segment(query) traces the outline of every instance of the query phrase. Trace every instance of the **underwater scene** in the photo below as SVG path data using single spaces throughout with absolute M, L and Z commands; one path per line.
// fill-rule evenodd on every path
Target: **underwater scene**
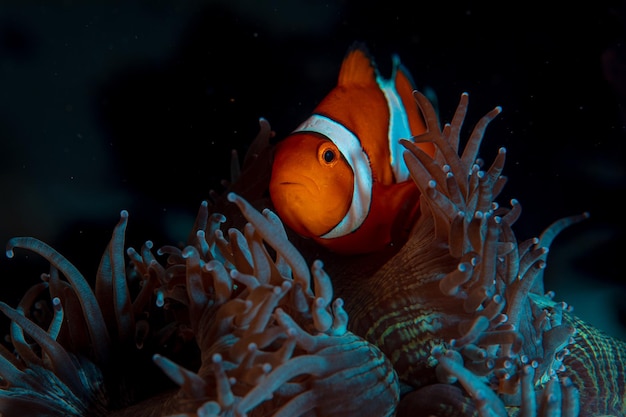
M 0 242 L 7 247 L 0 258 L 0 416 L 553 416 L 626 416 L 626 276 L 620 261 L 626 240 L 621 204 L 626 188 L 626 2 L 613 0 L 551 8 L 544 3 L 469 2 L 293 1 L 138 1 L 85 4 L 69 0 L 54 2 L 0 2 Z

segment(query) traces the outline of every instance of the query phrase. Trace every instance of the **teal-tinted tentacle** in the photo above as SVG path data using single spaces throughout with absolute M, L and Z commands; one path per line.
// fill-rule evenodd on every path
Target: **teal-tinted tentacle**
M 22 248 L 27 249 L 39 254 L 47 260 L 64 274 L 79 294 L 79 298 L 84 315 L 90 319 L 87 321 L 89 333 L 93 344 L 94 353 L 97 363 L 102 364 L 108 363 L 111 349 L 111 344 L 109 334 L 105 324 L 104 318 L 95 296 L 89 285 L 83 276 L 73 264 L 51 247 L 38 239 L 26 237 L 17 237 L 10 240 L 7 244 L 7 256 L 10 258 L 14 256 L 14 248 Z

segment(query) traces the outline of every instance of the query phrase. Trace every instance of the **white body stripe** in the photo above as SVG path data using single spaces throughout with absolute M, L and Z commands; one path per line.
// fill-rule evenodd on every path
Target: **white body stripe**
M 356 230 L 365 220 L 369 211 L 372 195 L 373 178 L 369 159 L 356 135 L 341 124 L 325 116 L 313 114 L 293 132 L 314 132 L 325 136 L 335 144 L 352 169 L 354 179 L 353 194 L 349 210 L 340 223 L 327 233 L 320 237 L 324 238 L 337 238 L 348 234 Z
M 404 106 L 395 86 L 395 79 L 400 62 L 398 57 L 394 55 L 393 62 L 393 69 L 390 79 L 385 79 L 378 75 L 376 80 L 386 99 L 389 111 L 388 141 L 390 154 L 390 164 L 395 177 L 396 182 L 400 182 L 409 178 L 409 173 L 402 156 L 404 148 L 399 141 L 401 139 L 408 139 L 412 136 L 408 119 Z

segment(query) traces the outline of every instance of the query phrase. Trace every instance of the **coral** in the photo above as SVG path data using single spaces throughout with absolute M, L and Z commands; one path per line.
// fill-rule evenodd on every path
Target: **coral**
M 564 228 L 586 218 L 586 213 L 557 221 L 539 237 L 519 242 L 512 229 L 522 209 L 514 199 L 507 208 L 495 202 L 506 180 L 503 173 L 506 152 L 502 148 L 488 169 L 478 157 L 483 133 L 500 111 L 497 107 L 479 121 L 459 156 L 460 135 L 469 97 L 464 93 L 450 124 L 440 128 L 434 109 L 421 93 L 414 94 L 428 125 L 426 134 L 404 141 L 406 164 L 421 194 L 420 215 L 405 245 L 367 256 L 336 255 L 292 234 L 273 213 L 264 192 L 271 163 L 270 126 L 264 119 L 240 171 L 235 163 L 228 193 L 202 204 L 187 245 L 160 247 L 155 254 L 149 240 L 139 250 L 123 248 L 128 214 L 124 210 L 102 259 L 93 287 L 71 263 L 47 245 L 33 238 L 14 238 L 8 243 L 7 256 L 19 247 L 40 254 L 51 263 L 41 282 L 28 290 L 16 309 L 0 302 L 0 309 L 12 322 L 10 330 L 11 347 L 0 350 L 0 411 L 6 416 L 21 415 L 248 416 L 410 416 L 579 416 L 625 415 L 625 345 L 576 318 L 569 307 L 544 290 L 542 275 L 553 238 Z M 142 366 L 146 357 L 174 382 L 141 394 L 136 391 L 155 377 Z M 415 142 L 432 142 L 437 150 L 434 160 L 415 146 Z

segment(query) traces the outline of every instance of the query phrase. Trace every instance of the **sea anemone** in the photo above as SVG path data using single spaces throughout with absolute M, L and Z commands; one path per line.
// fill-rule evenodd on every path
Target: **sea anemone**
M 502 175 L 506 152 L 502 148 L 489 168 L 477 157 L 486 126 L 501 110 L 496 108 L 479 121 L 460 156 L 458 149 L 469 96 L 463 94 L 452 121 L 441 130 L 434 109 L 422 94 L 415 92 L 416 102 L 428 122 L 426 134 L 404 141 L 406 164 L 421 194 L 421 213 L 405 245 L 373 255 L 347 256 L 331 253 L 287 230 L 272 210 L 265 193 L 271 160 L 270 127 L 265 120 L 239 171 L 234 163 L 234 178 L 226 193 L 202 204 L 186 245 L 165 246 L 154 252 L 149 240 L 139 250 L 123 248 L 128 215 L 124 210 L 102 259 L 93 287 L 68 260 L 36 238 L 14 238 L 6 245 L 9 258 L 17 248 L 33 251 L 49 261 L 51 270 L 25 294 L 16 309 L 0 302 L 0 309 L 10 320 L 10 347 L 0 351 L 0 411 L 6 416 L 107 416 L 111 415 L 156 416 L 394 416 L 577 416 L 624 415 L 626 410 L 624 370 L 625 344 L 598 331 L 575 317 L 565 303 L 558 303 L 544 290 L 542 274 L 551 242 L 562 229 L 587 217 L 585 213 L 557 221 L 537 238 L 518 242 L 512 228 L 522 209 L 515 199 L 506 209 L 495 202 L 506 180 Z M 433 160 L 413 143 L 431 141 L 437 150 Z M 150 384 L 157 367 L 175 384 Z M 153 362 L 152 371 L 146 371 L 146 357 Z

